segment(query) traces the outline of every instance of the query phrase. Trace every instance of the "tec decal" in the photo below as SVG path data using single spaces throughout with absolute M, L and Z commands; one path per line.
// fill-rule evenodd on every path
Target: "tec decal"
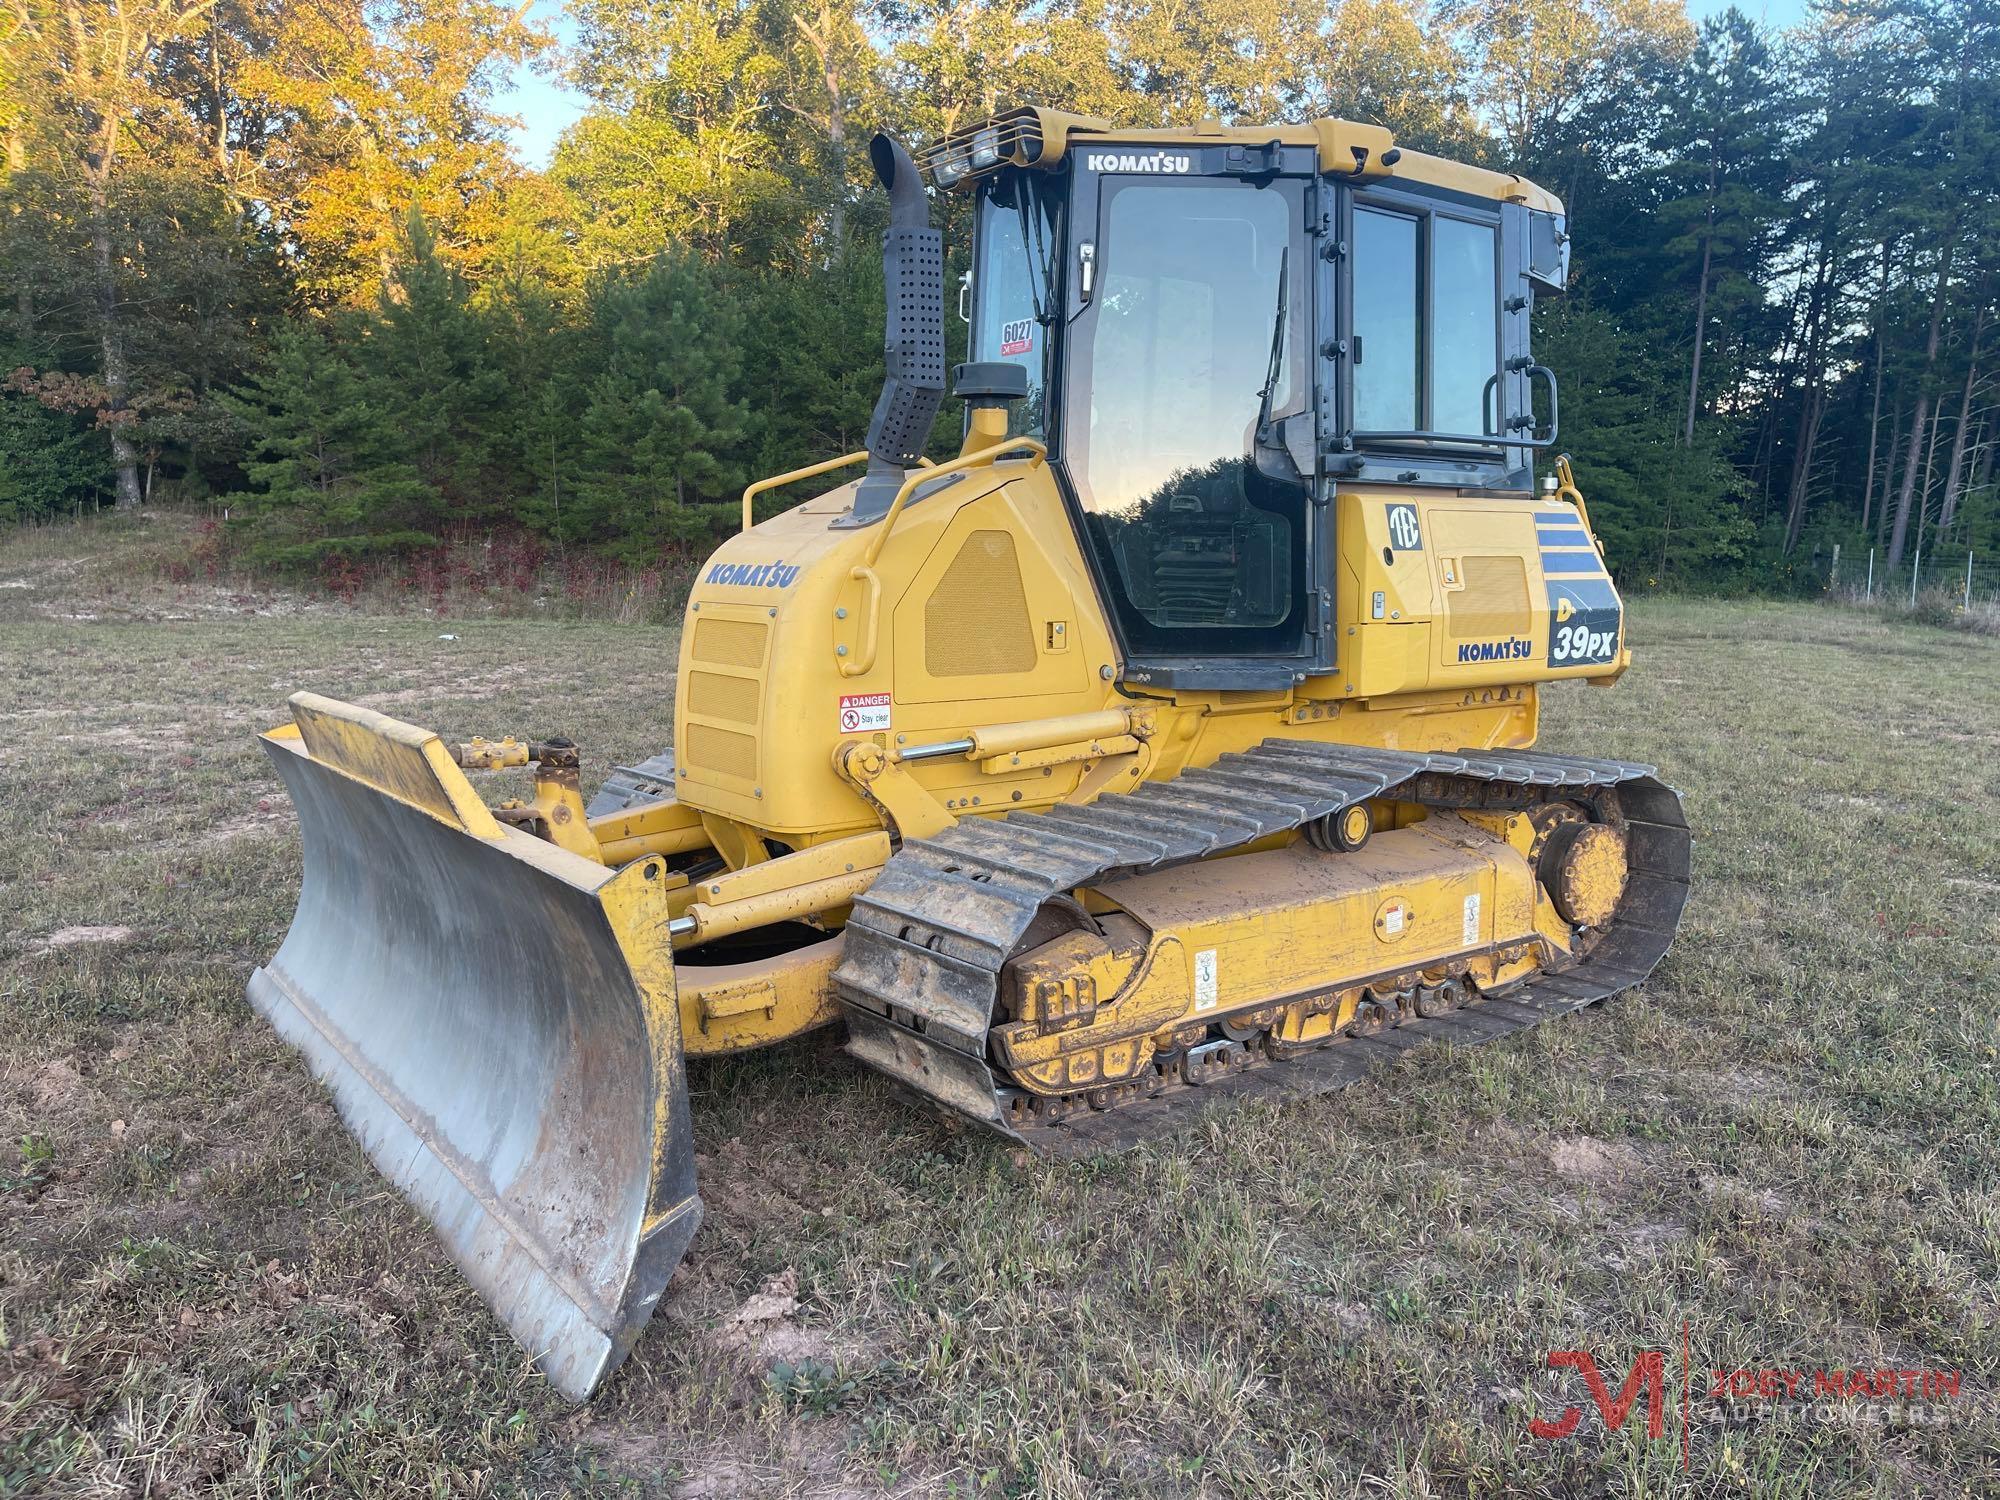
M 1100 172 L 1186 174 L 1192 171 L 1192 157 L 1186 154 L 1164 152 L 1144 153 L 1109 152 L 1086 152 L 1085 165 L 1089 171 Z
M 1527 638 L 1512 637 L 1500 640 L 1463 643 L 1459 645 L 1457 660 L 1462 663 L 1505 661 L 1529 659 L 1532 655 L 1534 644 Z
M 757 588 L 773 588 L 782 589 L 790 587 L 801 571 L 800 566 L 776 561 L 762 564 L 740 563 L 719 563 L 712 565 L 702 579 L 704 583 Z

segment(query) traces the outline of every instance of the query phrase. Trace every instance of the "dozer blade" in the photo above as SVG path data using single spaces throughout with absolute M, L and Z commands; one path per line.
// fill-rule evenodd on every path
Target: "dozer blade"
M 298 809 L 305 855 L 299 908 L 280 951 L 250 979 L 249 999 L 306 1058 L 377 1167 L 433 1222 L 450 1256 L 565 1397 L 584 1400 L 630 1350 L 700 1222 L 664 879 L 656 859 L 613 871 L 497 822 L 435 735 L 368 710 L 303 693 L 291 699 L 297 722 L 261 736 Z

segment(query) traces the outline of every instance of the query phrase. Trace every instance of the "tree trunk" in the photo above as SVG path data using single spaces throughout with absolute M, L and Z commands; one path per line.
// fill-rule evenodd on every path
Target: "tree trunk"
M 1687 448 L 1694 446 L 1694 412 L 1702 397 L 1702 347 L 1708 333 L 1708 262 L 1714 241 L 1710 236 L 1702 236 L 1702 281 L 1694 293 L 1694 370 L 1688 374 L 1688 420 L 1680 435 L 1680 447 Z
M 840 84 L 839 70 L 830 49 L 823 62 L 823 75 L 828 97 L 828 142 L 836 191 L 830 220 L 831 260 L 839 257 L 844 249 L 847 179 L 846 115 Z
M 1942 428 L 1942 419 L 1935 419 L 1930 425 L 1930 435 L 1925 451 L 1921 483 L 1918 490 L 1916 505 L 1915 560 L 1920 564 L 1925 537 L 1925 523 L 1928 512 L 1928 497 L 1935 464 L 1935 451 Z
M 114 119 L 100 125 L 102 140 L 87 158 L 94 284 L 102 378 L 107 396 L 106 411 L 116 482 L 116 507 L 121 511 L 134 512 L 141 506 L 137 450 L 125 432 L 130 374 L 124 349 L 110 219 L 110 180 L 115 160 L 118 124 Z
M 1888 248 L 1885 241 L 1882 247 L 1881 268 L 1881 283 L 1875 310 L 1875 364 L 1863 506 L 1859 527 L 1865 535 L 1869 529 L 1875 482 L 1877 446 L 1883 380 L 1884 350 L 1883 325 L 1887 294 L 1888 270 Z
M 1775 389 L 1760 421 L 1758 441 L 1751 467 L 1751 474 L 1758 486 L 1761 498 L 1757 514 L 1760 520 L 1767 507 L 1772 452 L 1784 392 L 1789 388 L 1799 331 L 1799 317 L 1788 315 L 1784 336 L 1781 342 L 1774 380 Z
M 1949 284 L 1958 226 L 1954 220 L 1944 243 L 1926 344 L 1925 361 L 1919 376 L 1915 407 L 1908 440 L 1905 465 L 1890 538 L 1888 561 L 1892 568 L 1901 564 L 1908 538 L 1911 509 L 1930 416 L 1931 394 L 1929 387 L 1938 354 L 1943 317 L 1948 301 Z
M 1801 534 L 1814 452 L 1821 429 L 1826 405 L 1826 394 L 1823 388 L 1813 385 L 1805 394 L 1788 498 L 1787 527 L 1783 551 L 1788 556 L 1795 550 Z
M 1886 445 L 1883 462 L 1883 498 L 1875 516 L 1874 546 L 1881 547 L 1885 543 L 1890 506 L 1889 497 L 1895 489 L 1897 468 L 1897 448 L 1895 437 L 1902 429 L 1903 406 L 1899 395 L 1894 405 L 1889 428 L 1892 440 Z
M 1973 411 L 1972 404 L 1977 384 L 1979 349 L 1985 318 L 1983 306 L 1976 317 L 1961 404 L 1947 467 L 1947 474 L 1938 523 L 1938 532 L 1941 537 L 1948 535 L 1955 515 Z
M 1810 489 L 1812 462 L 1827 403 L 1824 364 L 1827 315 L 1832 278 L 1833 224 L 1821 236 L 1816 275 L 1809 298 L 1802 359 L 1804 384 L 1787 504 L 1787 526 L 1783 552 L 1789 557 L 1801 535 L 1807 495 Z
M 847 120 L 837 51 L 841 36 L 831 5 L 821 0 L 815 22 L 795 13 L 792 23 L 805 43 L 817 65 L 826 99 L 826 114 L 823 122 L 835 191 L 828 228 L 828 264 L 839 257 L 844 245 L 846 219 L 847 165 Z M 797 106 L 787 106 L 803 118 L 811 119 L 806 110 Z

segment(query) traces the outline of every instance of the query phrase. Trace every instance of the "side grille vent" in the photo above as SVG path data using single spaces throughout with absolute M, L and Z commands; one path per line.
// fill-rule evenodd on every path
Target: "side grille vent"
M 932 677 L 958 677 L 1028 672 L 1037 664 L 1036 644 L 1012 534 L 1002 530 L 982 530 L 970 534 L 925 604 L 925 666 Z
M 686 726 L 689 766 L 749 781 L 756 780 L 757 742 L 753 736 L 696 723 Z
M 769 627 L 761 622 L 709 618 L 696 621 L 693 650 L 694 659 L 705 663 L 742 669 L 756 669 L 762 665 Z
M 760 685 L 757 679 L 696 671 L 689 676 L 689 709 L 697 716 L 751 725 L 758 723 L 760 702 Z
M 759 762 L 757 737 L 723 725 L 758 726 L 763 686 L 761 672 L 769 645 L 770 627 L 763 621 L 699 617 L 694 621 L 691 660 L 694 665 L 684 685 L 686 713 L 682 725 L 681 760 L 687 769 L 756 782 Z
M 1525 568 L 1519 556 L 1469 556 L 1461 559 L 1465 588 L 1447 596 L 1449 637 L 1459 640 L 1483 640 L 1528 634 L 1531 624 Z

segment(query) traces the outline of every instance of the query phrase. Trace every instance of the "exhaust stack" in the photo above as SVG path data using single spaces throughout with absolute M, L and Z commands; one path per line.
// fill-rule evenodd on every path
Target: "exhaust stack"
M 907 470 L 916 464 L 945 396 L 943 234 L 930 224 L 928 202 L 917 167 L 906 149 L 889 135 L 877 133 L 869 145 L 870 158 L 877 177 L 890 198 L 891 214 L 883 245 L 885 296 L 885 377 L 864 444 L 872 459 L 858 488 L 852 515 L 856 523 L 870 522 L 886 512 Z

